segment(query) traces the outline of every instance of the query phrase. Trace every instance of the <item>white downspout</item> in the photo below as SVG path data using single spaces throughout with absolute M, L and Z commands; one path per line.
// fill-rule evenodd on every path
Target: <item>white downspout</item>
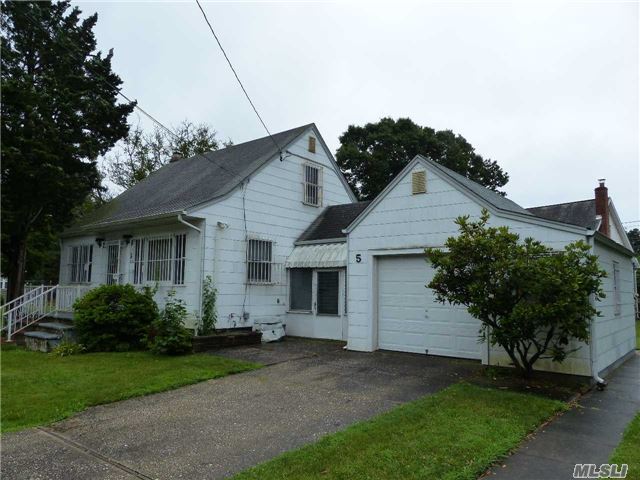
M 204 270 L 205 255 L 204 242 L 204 235 L 202 230 L 194 225 L 184 220 L 183 216 L 181 216 L 187 212 L 179 213 L 177 218 L 179 222 L 185 225 L 190 228 L 195 230 L 199 233 L 200 239 L 200 253 L 201 257 L 200 274 L 198 302 L 198 314 L 201 315 L 202 298 L 203 294 Z M 206 230 L 206 219 L 204 222 L 205 232 Z M 196 336 L 197 334 L 197 328 L 196 330 Z
M 605 380 L 599 377 L 596 365 L 596 359 L 595 354 L 596 350 L 595 341 L 596 343 L 595 326 L 596 317 L 591 319 L 590 326 L 590 340 L 589 344 L 590 350 L 590 357 L 591 375 L 596 384 L 598 389 L 601 390 L 608 384 Z M 594 240 L 595 230 L 593 232 L 587 235 L 587 242 L 590 247 L 592 255 L 594 252 Z M 592 294 L 590 300 L 592 304 L 596 302 Z

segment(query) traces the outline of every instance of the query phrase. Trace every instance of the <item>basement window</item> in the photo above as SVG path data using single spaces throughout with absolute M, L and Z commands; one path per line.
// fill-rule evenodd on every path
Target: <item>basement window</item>
M 320 167 L 309 164 L 303 164 L 303 203 L 312 206 L 321 206 L 322 202 L 322 172 Z
M 426 171 L 417 171 L 412 173 L 412 194 L 419 194 L 426 193 Z
M 80 245 L 76 246 L 70 247 L 69 252 L 69 261 L 70 283 L 91 283 L 91 277 L 93 245 Z

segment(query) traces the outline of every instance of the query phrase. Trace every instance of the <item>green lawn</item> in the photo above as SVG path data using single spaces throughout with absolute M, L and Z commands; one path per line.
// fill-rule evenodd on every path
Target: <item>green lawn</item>
M 622 441 L 613 453 L 610 462 L 617 464 L 623 464 L 625 463 L 629 465 L 626 480 L 640 480 L 640 414 L 638 414 L 625 430 L 624 436 Z
M 437 394 L 398 407 L 371 420 L 356 424 L 343 431 L 325 437 L 316 443 L 282 455 L 270 461 L 241 473 L 233 478 L 237 480 L 254 479 L 266 480 L 295 478 L 300 479 L 405 479 L 474 480 L 493 463 L 519 444 L 527 434 L 556 412 L 566 408 L 565 403 L 536 396 L 463 384 L 457 384 Z
M 9 431 L 42 424 L 62 419 L 91 406 L 176 388 L 181 386 L 258 368 L 259 365 L 203 354 L 197 354 L 177 357 L 155 356 L 147 352 L 113 353 L 92 353 L 63 357 L 37 352 L 28 351 L 14 346 L 3 346 L 0 351 L 1 379 L 1 430 Z

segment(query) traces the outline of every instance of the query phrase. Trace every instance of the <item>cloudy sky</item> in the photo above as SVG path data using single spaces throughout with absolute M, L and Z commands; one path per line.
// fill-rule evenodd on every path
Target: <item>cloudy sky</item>
M 415 122 L 438 129 L 450 129 L 468 139 L 480 154 L 498 161 L 511 177 L 506 189 L 509 197 L 525 207 L 591 198 L 597 178 L 605 178 L 623 222 L 640 221 L 638 6 L 637 2 L 509 3 L 502 2 L 406 3 L 388 1 L 383 3 L 271 2 L 205 2 L 203 6 L 244 83 L 272 133 L 314 121 L 334 152 L 340 135 L 350 123 L 361 125 L 387 116 L 412 118 Z M 230 138 L 237 143 L 265 135 L 194 3 L 114 3 L 76 2 L 85 13 L 100 13 L 96 32 L 101 50 L 115 48 L 114 67 L 124 81 L 124 92 L 164 123 L 174 125 L 184 119 L 212 124 L 222 139 Z

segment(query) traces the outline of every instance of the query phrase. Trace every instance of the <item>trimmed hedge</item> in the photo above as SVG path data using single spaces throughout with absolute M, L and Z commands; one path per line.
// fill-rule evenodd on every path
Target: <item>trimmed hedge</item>
M 79 342 L 85 346 L 89 351 L 124 351 L 145 348 L 144 340 L 151 324 L 157 319 L 159 314 L 157 305 L 153 299 L 152 291 L 138 292 L 132 285 L 103 285 L 92 290 L 75 302 L 74 307 L 74 321 Z

